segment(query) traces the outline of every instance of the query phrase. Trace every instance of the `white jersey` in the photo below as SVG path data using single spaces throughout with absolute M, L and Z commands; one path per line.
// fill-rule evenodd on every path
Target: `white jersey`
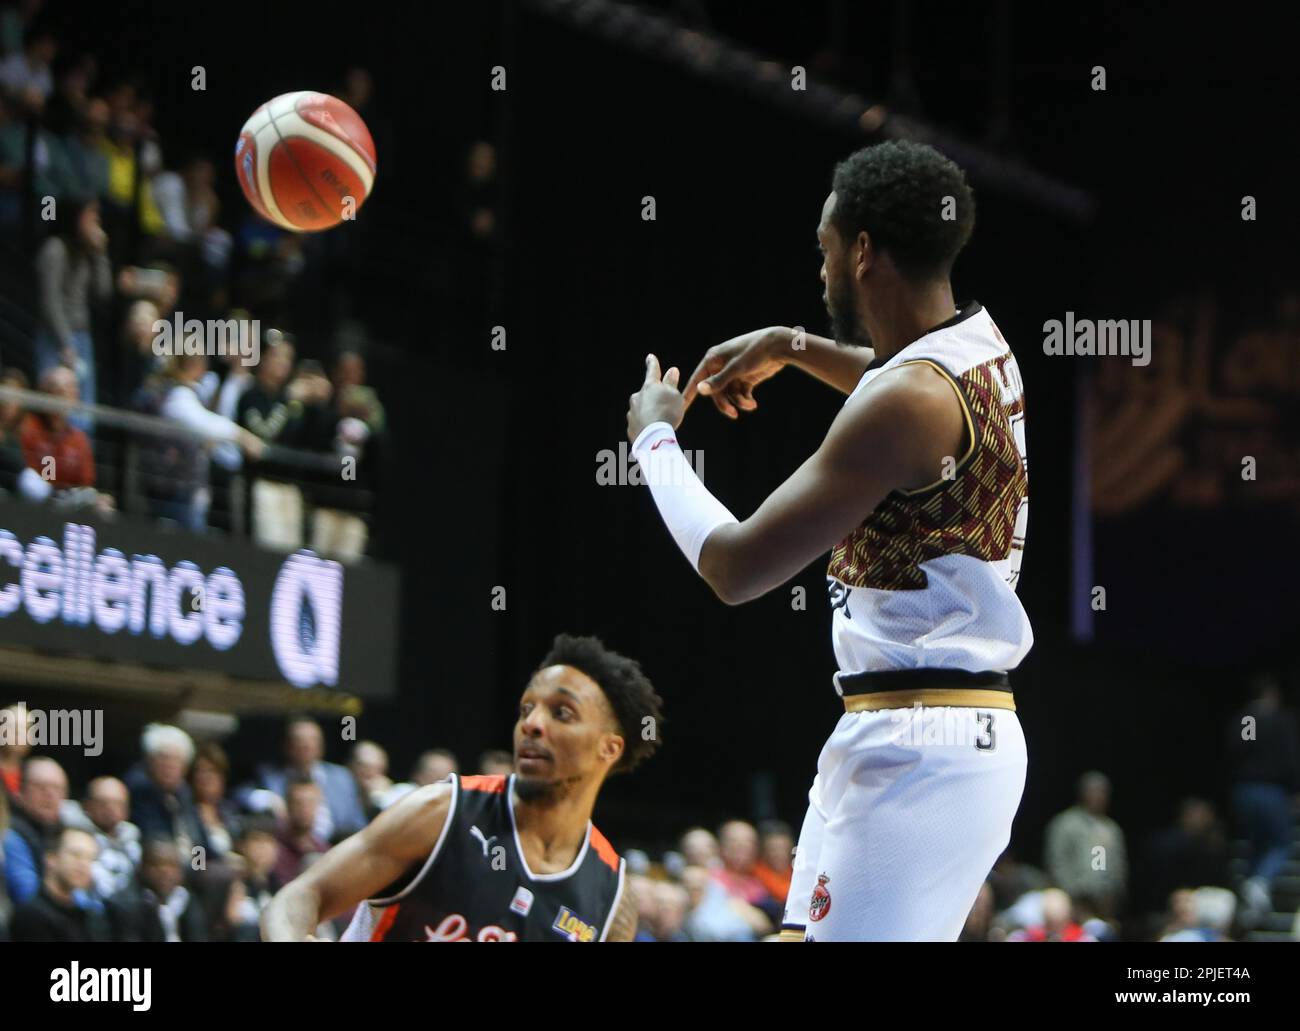
M 849 400 L 882 372 L 910 362 L 929 363 L 948 379 L 960 399 L 966 421 L 969 446 L 946 476 L 921 489 L 893 491 L 832 553 L 828 571 L 837 692 L 844 694 L 842 678 L 854 673 L 927 668 L 1003 673 L 1017 666 L 1032 646 L 1031 624 L 1015 593 L 1028 517 L 1028 496 L 1023 387 L 1016 361 L 990 315 L 974 301 L 947 322 L 914 341 L 881 365 L 868 368 Z

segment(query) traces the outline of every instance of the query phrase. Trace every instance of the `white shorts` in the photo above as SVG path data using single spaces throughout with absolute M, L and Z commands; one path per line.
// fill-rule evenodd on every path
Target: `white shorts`
M 802 930 L 806 941 L 893 940 L 956 940 L 992 866 L 1007 844 L 1025 784 L 1026 752 L 1023 731 L 1013 710 L 934 706 L 845 713 L 822 750 L 796 852 L 783 925 L 783 938 Z

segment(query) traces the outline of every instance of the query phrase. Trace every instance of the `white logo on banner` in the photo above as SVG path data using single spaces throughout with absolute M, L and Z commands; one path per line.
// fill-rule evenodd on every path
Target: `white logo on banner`
M 338 678 L 342 607 L 343 567 L 337 562 L 321 558 L 308 551 L 300 551 L 287 559 L 281 568 L 273 589 L 270 608 L 270 636 L 275 657 L 282 675 L 295 687 L 334 686 Z

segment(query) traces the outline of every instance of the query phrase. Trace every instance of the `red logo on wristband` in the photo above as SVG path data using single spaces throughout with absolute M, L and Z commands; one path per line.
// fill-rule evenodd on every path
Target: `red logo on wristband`
M 661 438 L 652 445 L 650 449 L 652 451 L 656 450 L 661 445 L 665 443 L 677 443 L 675 438 Z

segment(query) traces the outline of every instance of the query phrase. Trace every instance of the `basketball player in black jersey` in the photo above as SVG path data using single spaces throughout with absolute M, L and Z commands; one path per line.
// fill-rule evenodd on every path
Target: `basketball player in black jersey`
M 343 941 L 631 941 L 636 930 L 636 904 L 626 887 L 623 862 L 589 820 L 599 791 L 608 774 L 630 770 L 658 748 L 662 702 L 636 662 L 607 650 L 597 638 L 560 635 L 524 690 L 514 731 L 515 773 L 509 777 L 456 777 L 413 791 L 379 815 L 369 826 L 338 845 L 276 895 L 262 917 L 265 940 L 311 940 L 318 924 L 356 908 Z

